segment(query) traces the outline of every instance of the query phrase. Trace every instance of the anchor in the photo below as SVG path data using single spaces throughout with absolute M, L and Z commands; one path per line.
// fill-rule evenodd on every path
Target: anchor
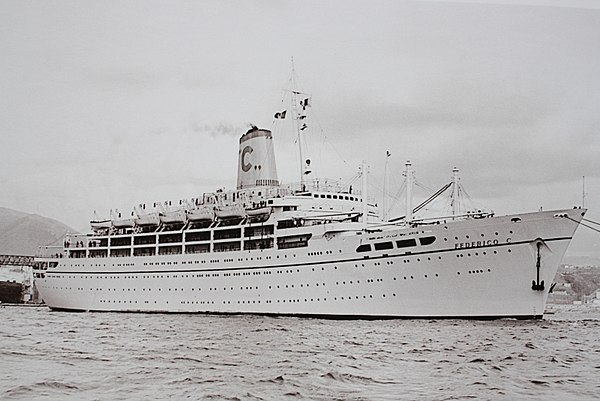
M 536 263 L 537 275 L 537 279 L 532 281 L 532 290 L 537 291 L 543 291 L 545 287 L 544 285 L 544 281 L 543 279 L 540 283 L 540 278 L 541 256 L 541 252 L 542 242 L 540 241 L 536 243 L 537 247 L 537 259 Z

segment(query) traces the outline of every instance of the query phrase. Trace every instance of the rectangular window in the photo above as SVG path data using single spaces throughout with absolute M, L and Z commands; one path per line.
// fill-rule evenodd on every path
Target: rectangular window
M 210 231 L 204 231 L 202 232 L 196 232 L 186 233 L 185 237 L 187 242 L 202 241 L 206 241 L 210 240 Z
M 215 230 L 213 233 L 213 239 L 216 240 L 226 239 L 233 238 L 237 238 L 241 237 L 241 228 L 231 228 L 233 229 Z
M 308 242 L 312 235 L 313 234 L 303 234 L 299 235 L 281 237 L 277 238 L 277 245 L 278 249 L 286 249 L 293 248 L 304 247 L 308 246 Z
M 393 249 L 393 244 L 391 241 L 389 242 L 376 243 L 374 244 L 375 250 L 386 250 Z
M 400 248 L 409 247 L 413 247 L 417 245 L 416 242 L 417 241 L 413 238 L 411 238 L 409 239 L 397 240 L 396 243 L 397 247 Z

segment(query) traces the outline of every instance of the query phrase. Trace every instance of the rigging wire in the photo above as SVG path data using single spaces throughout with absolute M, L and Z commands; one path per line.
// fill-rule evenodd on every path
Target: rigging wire
M 415 179 L 415 186 L 426 191 L 429 197 L 412 211 L 416 212 L 430 212 L 434 199 L 444 199 L 443 206 L 440 208 L 445 212 L 453 210 L 461 211 L 468 207 L 477 210 L 490 210 L 484 206 L 478 205 L 476 203 L 467 192 L 462 184 L 452 181 L 445 185 L 440 189 L 435 191 Z M 395 208 L 402 199 L 400 195 L 406 190 L 406 181 L 404 180 L 401 187 L 394 196 L 390 196 L 392 201 L 389 207 L 388 212 Z M 445 194 L 447 190 L 454 185 L 456 185 L 456 192 L 452 192 Z M 455 202 L 455 207 L 453 208 L 453 202 Z M 437 206 L 441 206 L 439 202 Z M 402 218 L 394 218 L 397 220 Z
M 406 182 L 404 181 L 399 189 L 394 196 L 390 196 L 390 197 L 393 201 L 388 208 L 387 212 L 389 213 L 393 209 L 394 209 L 401 199 L 400 195 L 405 191 L 406 187 Z
M 578 221 L 570 217 L 565 215 L 564 217 L 576 223 L 588 228 L 592 230 L 600 233 L 600 230 L 596 228 L 586 224 L 582 222 L 578 222 Z M 581 219 L 587 221 L 588 221 L 595 224 L 600 225 L 600 223 L 594 222 L 595 221 L 590 221 L 587 219 Z
M 334 147 L 328 140 L 326 133 L 316 117 L 316 113 L 312 109 L 312 94 L 302 91 L 299 86 L 299 77 L 295 69 L 294 61 L 292 57 L 292 71 L 288 83 L 289 89 L 283 89 L 282 93 L 281 106 L 282 110 L 291 106 L 289 114 L 296 126 L 293 141 L 294 145 L 298 146 L 299 136 L 302 134 L 300 154 L 303 154 L 305 160 L 298 160 L 299 154 L 295 153 L 295 157 L 301 165 L 305 166 L 306 160 L 312 159 L 315 155 L 317 163 L 311 160 L 310 170 L 312 170 L 312 178 L 317 176 L 315 169 L 323 166 L 323 152 L 328 149 L 332 150 L 339 158 L 345 167 L 348 165 L 348 161 L 341 154 L 338 148 Z M 308 120 L 308 113 L 310 115 L 310 123 Z M 281 120 L 288 120 L 284 116 Z M 279 120 L 275 119 L 273 125 Z M 307 108 L 311 108 L 310 113 Z
M 599 222 L 595 222 L 595 221 L 584 218 L 582 220 L 590 223 L 595 224 L 600 226 L 600 223 Z
M 427 199 L 415 208 L 413 212 L 415 213 L 417 212 L 426 206 L 434 200 L 443 193 L 449 188 L 451 187 L 452 183 L 450 182 L 441 188 Z

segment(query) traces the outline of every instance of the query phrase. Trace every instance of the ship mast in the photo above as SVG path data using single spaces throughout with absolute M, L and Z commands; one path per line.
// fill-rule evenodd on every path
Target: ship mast
M 459 204 L 459 175 L 458 177 L 459 169 L 454 167 L 452 171 L 452 192 L 451 196 L 452 216 L 453 221 L 458 214 Z
M 307 126 L 304 120 L 306 116 L 300 112 L 299 107 L 302 106 L 303 112 L 309 106 L 308 101 L 308 97 L 299 101 L 299 95 L 306 96 L 298 90 L 297 83 L 297 78 L 293 58 L 292 59 L 292 72 L 290 80 L 291 82 L 291 97 L 293 117 L 296 122 L 297 141 L 298 145 L 300 174 L 300 183 L 303 192 L 305 189 L 305 175 L 310 173 L 309 167 L 310 163 L 310 160 L 304 160 L 302 131 L 306 129 Z
M 405 170 L 404 174 L 406 178 L 406 222 L 411 223 L 413 219 L 412 198 L 412 194 L 414 178 L 411 161 L 407 161 L 405 165 Z
M 368 185 L 367 166 L 366 161 L 363 160 L 361 164 L 361 181 L 362 211 L 362 222 L 366 224 L 367 223 L 368 209 L 368 191 L 367 189 Z
M 582 208 L 586 209 L 585 208 L 585 199 L 587 195 L 585 191 L 585 176 L 583 176 L 582 179 Z
M 386 157 L 384 171 L 383 196 L 382 203 L 383 211 L 382 215 L 383 221 L 387 221 L 388 219 L 387 201 L 388 183 L 388 160 L 391 155 L 390 151 L 386 151 Z

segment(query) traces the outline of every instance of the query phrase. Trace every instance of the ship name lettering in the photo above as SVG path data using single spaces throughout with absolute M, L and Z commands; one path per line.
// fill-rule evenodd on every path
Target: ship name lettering
M 491 246 L 498 245 L 499 241 L 496 239 L 492 240 L 476 241 L 461 243 L 455 243 L 455 249 L 459 249 L 474 248 Z M 507 242 L 510 242 L 510 239 L 508 239 Z

